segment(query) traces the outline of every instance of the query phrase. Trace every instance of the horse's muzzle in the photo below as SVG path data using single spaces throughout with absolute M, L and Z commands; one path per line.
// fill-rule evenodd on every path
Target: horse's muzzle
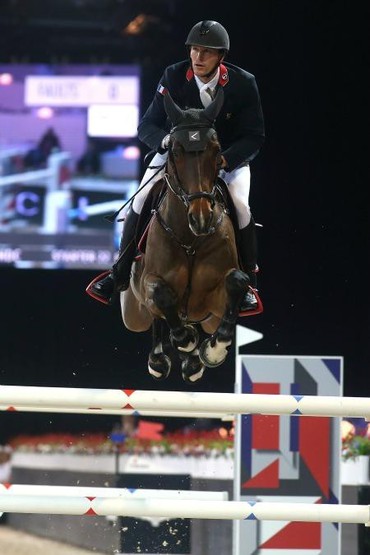
M 209 202 L 204 199 L 202 199 L 196 203 L 192 203 L 192 204 L 188 211 L 188 219 L 189 227 L 193 234 L 197 236 L 205 236 L 210 234 L 214 232 L 214 213 L 211 207 Z

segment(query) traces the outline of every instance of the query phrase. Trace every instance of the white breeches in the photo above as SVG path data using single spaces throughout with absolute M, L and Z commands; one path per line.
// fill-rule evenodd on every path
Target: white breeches
M 165 172 L 165 167 L 158 173 L 158 166 L 159 167 L 166 163 L 167 157 L 167 153 L 163 154 L 156 153 L 149 165 L 150 167 L 146 170 L 142 179 L 139 186 L 139 190 L 145 183 L 147 183 L 142 190 L 137 193 L 133 201 L 132 206 L 135 213 L 140 214 L 142 210 L 145 200 L 149 192 L 153 186 L 158 180 L 162 178 Z M 151 177 L 154 175 L 156 176 L 151 180 Z M 152 169 L 153 165 L 155 167 Z
M 230 194 L 234 203 L 238 219 L 239 229 L 243 229 L 250 223 L 251 217 L 251 212 L 249 204 L 250 182 L 251 177 L 249 164 L 237 168 L 230 172 L 226 172 L 221 169 L 220 175 L 225 181 L 227 183 Z
M 235 205 L 239 225 L 239 229 L 246 227 L 249 223 L 251 219 L 251 212 L 249 204 L 250 182 L 250 169 L 248 165 L 237 168 L 229 173 L 221 169 L 220 176 L 226 181 L 231 196 Z M 135 197 L 132 204 L 133 210 L 140 215 L 145 200 L 150 190 L 156 181 L 163 177 L 164 173 L 163 168 Z M 151 167 L 146 170 L 140 184 L 139 188 L 143 186 L 158 170 L 158 168 L 150 168 L 153 166 L 161 166 L 167 161 L 167 153 L 163 154 L 157 153 L 150 162 Z

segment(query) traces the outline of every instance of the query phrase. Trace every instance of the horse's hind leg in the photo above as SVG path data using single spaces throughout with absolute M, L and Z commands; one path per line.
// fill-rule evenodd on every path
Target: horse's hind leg
M 152 349 L 149 355 L 148 366 L 149 374 L 155 379 L 159 380 L 167 378 L 171 369 L 171 361 L 165 352 L 165 343 L 164 345 L 165 338 L 163 337 L 164 331 L 164 325 L 166 325 L 164 321 L 160 319 L 154 319 L 152 326 L 152 337 L 153 343 Z
M 225 286 L 227 294 L 227 299 L 226 308 L 216 332 L 209 338 L 204 341 L 200 347 L 199 354 L 200 359 L 206 366 L 213 367 L 218 366 L 224 362 L 227 356 L 228 350 L 233 340 L 236 322 L 238 317 L 240 304 L 247 288 L 249 284 L 249 278 L 245 273 L 239 270 L 232 270 L 226 277 L 225 282 Z
M 161 278 L 157 278 L 151 285 L 151 298 L 153 303 L 165 318 L 170 330 L 171 341 L 175 348 L 182 352 L 191 353 L 196 347 L 199 340 L 199 336 L 195 327 L 190 325 L 184 325 L 178 313 L 178 299 L 177 295 L 171 287 Z

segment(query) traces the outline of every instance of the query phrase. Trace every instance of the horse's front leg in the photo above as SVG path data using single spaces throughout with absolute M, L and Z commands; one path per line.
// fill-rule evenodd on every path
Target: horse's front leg
M 247 275 L 240 270 L 234 269 L 227 274 L 225 279 L 226 297 L 226 308 L 217 329 L 213 335 L 204 341 L 200 347 L 199 356 L 204 365 L 210 367 L 214 367 L 218 366 L 224 362 L 228 353 L 228 348 L 232 343 L 234 336 L 236 322 L 239 315 L 239 308 L 244 295 L 249 285 L 249 279 Z
M 182 352 L 189 353 L 193 351 L 198 344 L 199 336 L 197 329 L 193 326 L 183 323 L 179 315 L 179 300 L 177 294 L 167 282 L 162 278 L 158 276 L 148 276 L 145 281 L 146 295 L 146 304 L 150 311 L 158 317 L 164 317 L 170 330 L 170 336 L 171 342 L 175 348 Z
M 165 331 L 164 327 L 166 324 L 164 320 L 155 318 L 152 325 L 152 349 L 149 355 L 148 366 L 148 370 L 150 375 L 157 380 L 161 380 L 167 378 L 171 369 L 171 359 L 166 353 L 166 339 L 164 336 Z M 168 336 L 168 329 L 167 334 Z
M 199 336 L 195 327 L 190 325 L 184 325 L 179 315 L 179 301 L 178 296 L 171 286 L 162 278 L 158 276 L 148 276 L 145 283 L 146 291 L 146 303 L 150 311 L 156 313 L 158 317 L 164 317 L 170 330 L 171 343 L 180 351 L 188 353 L 193 351 L 196 347 L 199 340 Z

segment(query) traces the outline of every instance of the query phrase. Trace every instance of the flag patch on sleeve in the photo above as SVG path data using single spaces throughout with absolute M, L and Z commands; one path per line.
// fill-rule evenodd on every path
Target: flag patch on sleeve
M 157 90 L 160 94 L 165 95 L 167 92 L 167 90 L 163 85 L 159 84 Z

